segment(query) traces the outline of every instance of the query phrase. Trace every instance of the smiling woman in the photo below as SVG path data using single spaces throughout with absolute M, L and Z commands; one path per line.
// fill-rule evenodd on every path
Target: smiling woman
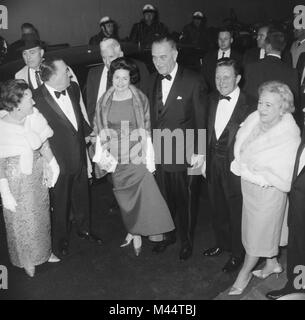
M 263 83 L 259 89 L 259 97 L 258 110 L 249 115 L 237 134 L 234 149 L 235 158 L 231 165 L 231 171 L 241 177 L 241 184 L 243 199 L 242 224 L 242 240 L 246 253 L 245 262 L 229 294 L 238 295 L 242 293 L 247 286 L 253 275 L 263 280 L 272 274 L 280 274 L 284 270 L 277 260 L 282 228 L 287 201 L 287 194 L 290 190 L 293 170 L 297 150 L 300 140 L 300 132 L 291 114 L 294 109 L 292 93 L 287 85 L 274 81 Z M 266 263 L 263 269 L 251 272 L 260 257 L 266 257 Z
M 98 145 L 96 149 L 95 162 L 97 162 L 96 171 L 96 177 L 98 178 L 105 174 L 107 169 L 112 174 L 113 188 L 114 193 L 121 210 L 123 220 L 128 233 L 122 248 L 132 243 L 136 256 L 140 254 L 142 242 L 141 236 L 159 235 L 174 229 L 174 225 L 168 208 L 157 186 L 152 173 L 155 169 L 152 151 L 149 104 L 146 96 L 132 84 L 137 82 L 139 75 L 138 67 L 128 58 L 119 58 L 111 62 L 110 69 L 110 77 L 112 77 L 113 85 L 98 101 L 95 118 L 95 131 L 100 140 L 96 141 Z M 104 162 L 97 151 L 100 146 L 104 153 L 110 153 L 109 158 L 115 158 L 116 166 L 109 166 L 109 170 L 105 167 Z M 135 132 L 137 138 L 142 137 L 141 141 L 133 138 Z
M 34 103 L 29 87 L 24 80 L 9 80 L 1 86 L 0 105 L 4 112 L 0 119 L 0 192 L 3 204 L 3 211 L 6 229 L 10 257 L 12 264 L 25 270 L 30 277 L 34 276 L 36 266 L 53 259 L 53 262 L 59 261 L 51 252 L 50 223 L 49 200 L 48 187 L 54 186 L 57 178 L 53 164 L 58 166 L 48 143 L 48 138 L 52 136 L 53 132 L 42 115 L 33 107 Z M 47 172 L 50 173 L 46 182 Z

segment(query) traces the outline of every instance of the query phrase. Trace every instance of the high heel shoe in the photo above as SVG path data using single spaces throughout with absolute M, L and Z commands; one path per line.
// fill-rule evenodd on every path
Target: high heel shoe
M 134 251 L 136 256 L 140 256 L 139 255 L 141 251 L 142 245 L 142 241 L 141 236 L 134 236 L 133 239 L 133 243 Z
M 279 274 L 283 272 L 283 270 L 284 270 L 280 264 L 278 264 L 274 269 L 267 273 L 263 273 L 263 269 L 259 270 L 252 271 L 252 274 L 257 277 L 261 279 L 265 279 L 269 277 L 270 275 L 275 274 L 278 279 Z
M 228 294 L 229 295 L 241 295 L 244 291 L 248 285 L 250 281 L 252 278 L 252 274 L 250 273 L 249 277 L 242 287 L 236 287 L 233 285 L 230 290 Z
M 61 261 L 57 256 L 52 253 L 51 254 L 48 260 L 49 263 L 56 263 Z
M 35 273 L 35 266 L 30 266 L 28 267 L 24 267 L 25 271 L 26 272 L 28 276 L 33 277 L 34 277 Z
M 133 239 L 134 237 L 132 234 L 128 233 L 124 241 L 120 246 L 120 247 L 124 247 L 129 245 Z

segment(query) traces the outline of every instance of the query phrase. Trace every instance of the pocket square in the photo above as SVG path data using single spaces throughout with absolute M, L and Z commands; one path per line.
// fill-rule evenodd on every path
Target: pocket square
M 179 96 L 178 95 L 177 100 L 182 100 L 182 98 L 183 97 Z

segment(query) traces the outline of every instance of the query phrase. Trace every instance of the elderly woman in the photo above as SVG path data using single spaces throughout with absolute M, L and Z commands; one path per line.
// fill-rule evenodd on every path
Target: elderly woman
M 277 260 L 278 250 L 285 210 L 287 203 L 287 194 L 290 189 L 296 152 L 300 141 L 300 132 L 291 114 L 294 110 L 293 96 L 288 86 L 280 82 L 273 81 L 262 84 L 259 90 L 259 98 L 257 111 L 249 115 L 237 134 L 234 149 L 235 158 L 231 165 L 231 171 L 241 177 L 241 183 L 243 198 L 242 225 L 242 240 L 246 253 L 244 264 L 240 272 L 228 295 L 238 295 L 242 293 L 251 279 L 253 274 L 263 280 L 272 274 L 280 274 L 284 270 Z M 266 263 L 263 269 L 251 272 L 260 257 L 266 257 Z
M 35 266 L 47 262 L 56 262 L 60 260 L 51 253 L 50 222 L 48 187 L 54 186 L 59 172 L 59 167 L 49 147 L 47 139 L 52 136 L 53 132 L 41 114 L 33 106 L 32 94 L 27 83 L 22 80 L 9 80 L 2 85 L 0 95 L 0 107 L 1 111 L 0 124 L 0 190 L 3 206 L 3 211 L 7 234 L 7 239 L 10 258 L 13 265 L 24 269 L 29 276 L 33 277 L 35 272 Z
M 139 255 L 141 248 L 141 236 L 159 235 L 174 229 L 174 225 L 168 208 L 157 186 L 152 173 L 154 171 L 153 152 L 150 134 L 150 118 L 148 98 L 132 84 L 137 82 L 139 73 L 135 64 L 127 58 L 118 58 L 110 64 L 110 76 L 114 85 L 100 98 L 97 106 L 95 118 L 95 130 L 98 136 L 94 160 L 103 171 L 112 172 L 112 178 L 114 187 L 113 191 L 120 207 L 124 223 L 128 233 L 123 246 L 133 243 L 135 254 Z M 97 171 L 96 176 L 100 176 Z

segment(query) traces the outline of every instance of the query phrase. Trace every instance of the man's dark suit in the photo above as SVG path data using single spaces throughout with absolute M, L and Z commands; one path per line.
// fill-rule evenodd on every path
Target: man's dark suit
M 151 125 L 152 129 L 169 129 L 171 133 L 176 129 L 180 129 L 184 134 L 184 139 L 186 129 L 195 129 L 195 141 L 196 139 L 196 129 L 202 129 L 206 128 L 206 89 L 204 81 L 200 76 L 191 71 L 179 66 L 165 105 L 162 102 L 162 87 L 160 74 L 156 73 L 152 74 L 151 76 L 148 94 L 151 110 Z M 171 213 L 173 217 L 178 216 L 182 248 L 186 246 L 191 248 L 196 214 L 196 192 L 198 189 L 199 177 L 188 175 L 186 157 L 190 157 L 193 152 L 198 152 L 195 142 L 195 150 L 185 150 L 184 159 L 180 164 L 175 163 L 176 146 L 174 138 L 172 144 L 172 150 L 173 160 L 172 164 L 165 164 L 163 160 L 157 167 L 156 174 L 156 179 L 162 194 L 167 202 Z M 155 148 L 156 159 L 161 160 L 169 148 L 165 148 L 161 149 L 161 154 L 158 154 L 158 148 Z M 185 148 L 186 139 L 182 142 Z M 156 139 L 154 139 L 154 145 L 156 146 Z M 156 137 L 154 131 L 154 138 Z
M 203 66 L 202 71 L 203 71 L 203 75 L 207 83 L 209 92 L 215 91 L 216 90 L 215 77 L 216 66 L 218 59 L 218 50 L 214 50 L 209 52 L 204 56 L 203 62 Z M 233 59 L 241 63 L 242 57 L 238 52 L 231 48 L 230 59 Z
M 247 65 L 245 69 L 245 80 L 244 91 L 251 97 L 258 101 L 258 89 L 261 84 L 267 81 L 278 81 L 282 82 L 287 85 L 288 85 L 294 96 L 294 101 L 296 109 L 294 115 L 297 122 L 301 128 L 301 111 L 299 105 L 299 85 L 298 74 L 296 70 L 289 66 L 279 58 L 268 54 L 265 58 L 258 62 L 251 64 Z
M 302 79 L 303 72 L 305 68 L 305 52 L 303 52 L 299 57 L 297 65 L 297 68 L 296 66 L 299 75 L 300 91 L 300 111 L 305 108 L 305 77 L 302 84 L 300 83 Z M 303 124 L 304 126 L 304 114 L 302 111 L 303 115 L 302 113 Z
M 34 93 L 35 106 L 43 115 L 54 132 L 54 135 L 49 139 L 50 147 L 60 167 L 60 174 L 55 187 L 51 189 L 52 223 L 52 232 L 53 252 L 57 254 L 64 242 L 68 242 L 69 222 L 71 218 L 70 213 L 73 212 L 73 218 L 76 220 L 79 231 L 89 231 L 89 197 L 86 150 L 85 136 L 88 136 L 92 131 L 84 119 L 79 104 L 80 91 L 76 83 L 72 82 L 68 88 L 67 93 L 71 100 L 77 122 L 78 128 L 77 131 L 63 112 L 48 90 L 45 85 L 40 86 Z
M 287 255 L 287 278 L 288 280 L 287 287 L 293 288 L 293 283 L 296 276 L 294 272 L 294 268 L 299 265 L 305 267 L 305 195 L 305 168 L 304 166 L 298 175 L 298 170 L 300 157 L 305 147 L 305 137 L 303 133 L 302 141 L 299 148 L 297 154 L 293 178 L 291 190 L 289 196 L 288 226 L 289 229 Z M 305 286 L 303 291 L 305 293 Z
M 90 124 L 92 125 L 95 112 L 100 83 L 101 78 L 104 67 L 103 63 L 97 66 L 90 69 L 87 77 L 86 88 L 86 100 L 87 112 Z M 135 84 L 140 90 L 144 92 L 147 88 L 147 84 L 149 76 L 148 71 L 144 63 L 138 60 L 131 59 L 137 66 L 139 70 L 140 75 L 140 79 L 139 83 Z
M 243 65 L 244 67 L 248 64 L 257 62 L 261 60 L 260 57 L 260 48 L 256 47 L 248 50 L 244 53 L 243 60 Z M 287 65 L 291 67 L 292 65 L 292 58 L 289 50 L 284 50 L 282 54 L 282 60 L 283 62 L 287 63 Z
M 214 128 L 215 126 L 216 113 L 219 101 L 219 92 L 213 92 L 209 97 L 208 136 L 208 143 L 207 148 L 208 152 L 206 172 L 210 202 L 212 209 L 212 219 L 216 242 L 216 246 L 232 252 L 232 256 L 241 257 L 243 253 L 243 248 L 241 240 L 241 225 L 242 199 L 240 177 L 235 176 L 230 170 L 230 165 L 234 158 L 233 152 L 236 134 L 241 124 L 245 119 L 255 109 L 250 107 L 245 95 L 241 92 L 238 99 L 230 119 L 222 133 L 217 140 Z

